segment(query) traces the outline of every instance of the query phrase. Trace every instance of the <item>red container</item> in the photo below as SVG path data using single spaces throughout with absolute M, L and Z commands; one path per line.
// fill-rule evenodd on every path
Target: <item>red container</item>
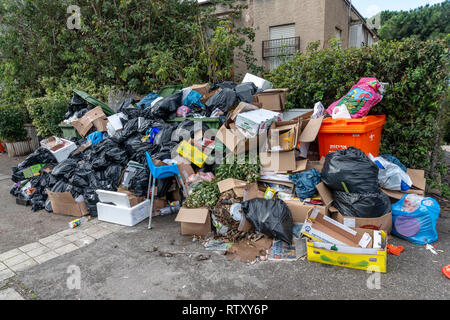
M 5 151 L 5 150 L 3 146 L 1 140 L 0 143 L 0 153 L 6 152 Z
M 326 118 L 323 122 L 318 136 L 320 157 L 325 157 L 328 153 L 339 150 L 343 150 L 351 147 L 355 147 L 363 151 L 367 156 L 370 152 L 374 157 L 378 156 L 381 142 L 382 131 L 383 127 L 386 122 L 386 115 L 379 115 L 377 116 L 369 116 L 358 119 L 338 119 Z

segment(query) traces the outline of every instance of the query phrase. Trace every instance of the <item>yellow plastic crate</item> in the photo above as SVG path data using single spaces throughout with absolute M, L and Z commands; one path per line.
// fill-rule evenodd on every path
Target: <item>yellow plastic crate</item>
M 347 249 L 354 250 L 355 248 L 334 245 L 333 247 L 338 250 L 330 250 L 323 248 L 319 248 L 315 247 L 315 244 L 323 246 L 325 244 L 308 240 L 307 243 L 307 255 L 308 261 L 316 262 L 348 268 L 364 270 L 369 270 L 383 273 L 387 273 L 387 239 L 385 231 L 380 231 L 385 244 L 385 248 L 379 250 L 358 248 L 361 254 L 340 252 L 339 250 L 345 251 Z M 362 254 L 367 250 L 373 251 L 369 254 Z M 376 253 L 372 252 L 376 250 Z

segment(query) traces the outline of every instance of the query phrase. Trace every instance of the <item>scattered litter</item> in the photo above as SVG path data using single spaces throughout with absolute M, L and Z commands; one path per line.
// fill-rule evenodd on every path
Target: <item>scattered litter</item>
M 438 254 L 433 247 L 434 246 L 432 246 L 429 244 L 426 245 L 426 250 L 430 251 L 431 252 L 435 255 L 439 255 Z

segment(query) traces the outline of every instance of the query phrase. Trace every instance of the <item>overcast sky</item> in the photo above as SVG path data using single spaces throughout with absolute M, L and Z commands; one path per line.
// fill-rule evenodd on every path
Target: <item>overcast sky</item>
M 435 4 L 443 2 L 443 0 L 352 0 L 353 4 L 364 17 L 369 18 L 384 10 L 398 11 L 403 10 L 408 10 L 412 9 L 428 4 Z

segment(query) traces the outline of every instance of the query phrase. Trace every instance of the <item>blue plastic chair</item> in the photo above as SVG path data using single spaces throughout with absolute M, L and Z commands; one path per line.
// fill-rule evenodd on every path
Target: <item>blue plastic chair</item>
M 188 196 L 187 190 L 182 178 L 179 170 L 177 165 L 175 164 L 164 166 L 158 167 L 154 165 L 151 157 L 147 151 L 146 153 L 146 157 L 150 172 L 149 178 L 149 182 L 147 194 L 147 200 L 149 197 L 150 185 L 151 183 L 152 189 L 151 204 L 149 218 L 149 222 L 148 229 L 152 229 L 152 215 L 154 202 L 154 198 L 156 183 L 156 179 L 162 179 L 171 177 L 175 176 L 179 179 L 176 179 L 179 186 L 181 185 L 185 198 Z

